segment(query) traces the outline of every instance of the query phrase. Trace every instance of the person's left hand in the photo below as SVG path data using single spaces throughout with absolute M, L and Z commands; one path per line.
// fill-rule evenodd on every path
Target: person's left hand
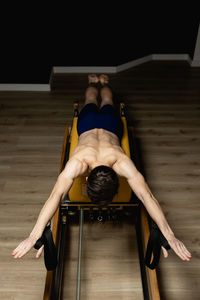
M 174 237 L 176 236 L 174 236 L 167 240 L 170 246 L 172 250 L 173 249 L 176 254 L 183 260 L 190 261 L 190 260 L 192 256 L 190 252 L 187 249 L 183 243 L 179 240 Z M 162 245 L 162 249 L 164 257 L 167 258 L 168 256 L 168 252 Z

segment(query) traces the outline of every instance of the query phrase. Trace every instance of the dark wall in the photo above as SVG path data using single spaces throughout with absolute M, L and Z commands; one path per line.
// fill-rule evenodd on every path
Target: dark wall
M 83 14 L 81 18 L 76 11 L 70 11 L 75 16 L 68 21 L 70 14 L 68 10 L 63 22 L 59 23 L 59 16 L 53 17 L 46 23 L 46 19 L 38 21 L 37 16 L 34 17 L 34 22 L 32 27 L 29 26 L 28 19 L 19 26 L 18 21 L 14 23 L 11 27 L 4 25 L 5 30 L 1 38 L 0 61 L 0 83 L 48 83 L 52 66 L 115 66 L 150 54 L 157 53 L 163 54 L 186 53 L 193 57 L 194 49 L 198 30 L 199 20 L 198 14 L 188 14 L 187 18 L 183 15 L 179 14 L 163 18 L 162 14 L 151 13 L 146 17 L 142 14 L 137 18 L 137 12 L 132 8 L 127 8 L 119 15 L 112 11 L 112 16 L 108 13 L 103 13 L 99 19 L 95 14 L 87 18 Z

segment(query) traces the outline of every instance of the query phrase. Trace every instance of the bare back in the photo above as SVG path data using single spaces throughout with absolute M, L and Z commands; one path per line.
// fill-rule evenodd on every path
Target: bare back
M 118 137 L 114 134 L 106 130 L 102 129 L 97 129 L 97 128 L 85 132 L 79 136 L 79 140 L 77 146 L 73 152 L 71 158 L 76 158 L 81 161 L 84 165 L 84 171 L 87 175 L 87 172 L 92 169 L 96 166 L 101 164 L 111 167 L 126 153 L 121 149 Z

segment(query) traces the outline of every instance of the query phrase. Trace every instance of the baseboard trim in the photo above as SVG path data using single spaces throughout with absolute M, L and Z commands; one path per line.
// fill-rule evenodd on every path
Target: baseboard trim
M 200 60 L 192 60 L 191 63 L 191 67 L 200 67 Z
M 190 56 L 187 54 L 152 54 L 152 60 L 167 60 L 167 61 L 169 60 L 174 61 L 185 60 L 189 62 L 190 63 L 191 61 Z
M 153 54 L 151 55 L 145 56 L 141 58 L 116 66 L 77 66 L 73 67 L 73 66 L 68 67 L 62 66 L 54 66 L 52 69 L 52 74 L 79 73 L 106 73 L 110 74 L 114 73 L 118 73 L 139 65 L 153 60 L 174 61 L 180 61 L 178 60 L 187 61 L 191 67 L 200 67 L 200 60 L 192 60 L 188 54 Z M 50 91 L 50 84 L 0 84 L 0 91 L 38 91 L 38 92 L 42 91 L 46 92 Z
M 54 67 L 53 68 L 53 73 L 73 73 L 116 73 L 116 67 L 98 66 L 78 66 L 72 67 L 74 66 L 68 67 L 56 66 Z
M 139 59 L 133 60 L 127 63 L 122 64 L 116 67 L 116 73 L 126 70 L 139 65 L 147 62 L 152 60 L 152 55 L 148 55 L 148 56 L 143 57 Z
M 44 92 L 50 91 L 50 85 L 48 84 L 0 84 L 0 91 L 46 91 Z
M 145 56 L 141 58 L 116 66 L 109 67 L 103 66 L 105 67 L 93 66 L 94 67 L 86 66 L 82 66 L 76 67 L 78 66 L 72 67 L 74 66 L 66 67 L 62 67 L 57 66 L 53 67 L 53 72 L 54 74 L 59 73 L 63 74 L 66 73 L 117 73 L 131 68 L 150 61 L 155 60 L 183 60 L 187 61 L 191 64 L 191 60 L 188 54 L 153 54 L 151 55 Z

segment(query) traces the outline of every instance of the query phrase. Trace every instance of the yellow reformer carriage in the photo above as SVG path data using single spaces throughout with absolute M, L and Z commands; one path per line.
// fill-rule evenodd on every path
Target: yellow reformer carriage
M 55 271 L 47 271 L 46 281 L 43 299 L 48 300 L 61 299 L 62 273 L 63 268 L 64 244 L 64 240 L 66 235 L 67 217 L 67 212 L 79 211 L 80 215 L 80 227 L 82 220 L 84 210 L 94 209 L 98 209 L 91 201 L 87 195 L 86 188 L 86 181 L 85 177 L 77 177 L 74 181 L 72 186 L 65 200 L 61 204 L 54 217 L 52 229 L 53 236 L 58 255 L 58 264 Z M 136 227 L 140 264 L 144 299 L 159 300 L 160 298 L 156 270 L 151 270 L 145 266 L 144 260 L 145 254 L 145 250 L 147 245 L 150 232 L 149 227 L 148 215 L 144 207 L 132 191 L 125 178 L 119 177 L 119 188 L 118 193 L 108 207 L 118 210 L 122 210 L 126 208 L 136 209 L 138 214 L 137 229 Z M 78 143 L 77 125 L 78 115 L 78 103 L 74 102 L 74 113 L 72 125 L 71 127 L 67 126 L 65 131 L 61 161 L 60 172 L 64 169 L 66 163 L 70 158 L 74 149 Z M 140 170 L 138 155 L 136 147 L 136 141 L 134 137 L 134 131 L 133 127 L 128 127 L 125 112 L 125 106 L 122 101 L 120 104 L 120 113 L 124 128 L 123 135 L 121 142 L 121 146 L 126 154 L 128 156 L 133 160 L 137 168 Z M 77 283 L 77 300 L 80 299 L 80 269 L 78 266 Z M 81 260 L 81 245 L 82 233 L 80 228 L 79 235 L 79 257 Z M 102 209 L 107 209 L 106 207 Z

